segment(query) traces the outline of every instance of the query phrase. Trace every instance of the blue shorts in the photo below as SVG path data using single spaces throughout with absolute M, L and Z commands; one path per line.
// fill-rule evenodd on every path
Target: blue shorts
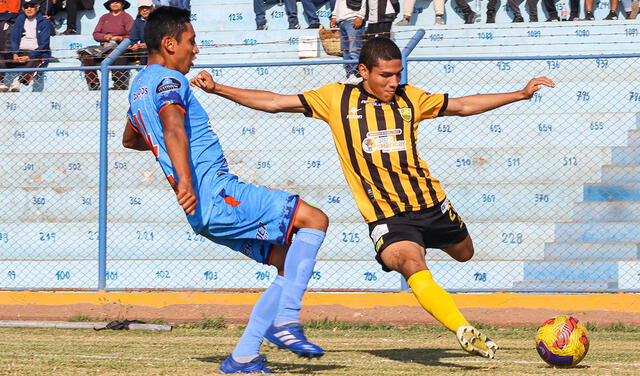
M 249 257 L 260 263 L 269 264 L 271 252 L 275 245 L 288 245 L 291 239 L 293 224 L 299 205 L 299 196 L 278 190 L 272 190 L 263 186 L 244 183 L 234 179 L 229 179 L 212 199 L 212 203 L 208 220 L 200 234 L 216 243 L 224 245 Z

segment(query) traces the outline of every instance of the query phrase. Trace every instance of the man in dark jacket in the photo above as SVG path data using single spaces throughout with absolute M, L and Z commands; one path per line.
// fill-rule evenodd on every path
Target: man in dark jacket
M 29 68 L 46 66 L 51 55 L 50 47 L 51 27 L 50 21 L 43 16 L 39 11 L 40 7 L 35 0 L 24 0 L 23 11 L 16 19 L 11 35 L 11 49 L 12 61 L 9 63 L 14 67 L 24 67 Z M 7 74 L 7 81 L 11 82 L 11 91 L 19 91 L 19 84 L 28 85 L 36 74 L 33 72 L 23 72 L 17 81 L 12 82 L 15 78 L 15 74 Z M 38 86 L 34 85 L 34 91 L 41 91 L 43 86 L 40 81 Z
M 368 38 L 372 38 L 376 36 L 382 36 L 390 38 L 390 32 L 392 24 L 399 12 L 400 6 L 398 0 L 368 0 L 367 20 L 368 24 L 367 31 L 366 33 Z
M 66 0 L 67 22 L 67 29 L 62 33 L 65 35 L 74 35 L 78 34 L 77 20 L 78 10 L 81 9 L 88 10 L 92 10 L 94 6 L 94 0 Z

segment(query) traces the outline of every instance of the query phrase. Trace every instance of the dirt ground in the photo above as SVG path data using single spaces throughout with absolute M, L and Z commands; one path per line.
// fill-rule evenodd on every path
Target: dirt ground
M 57 306 L 49 305 L 0 305 L 0 320 L 66 320 L 82 315 L 101 321 L 108 321 L 117 319 L 160 320 L 171 323 L 221 318 L 231 324 L 245 324 L 253 307 L 249 305 L 215 305 L 211 304 L 173 305 L 159 308 L 131 305 L 122 305 L 113 303 L 101 305 L 81 304 Z M 548 318 L 560 314 L 569 314 L 577 318 L 583 323 L 590 322 L 600 326 L 621 322 L 627 325 L 640 326 L 640 313 L 629 313 L 604 310 L 594 311 L 566 311 L 542 309 L 512 308 L 507 309 L 491 308 L 462 308 L 462 312 L 469 321 L 476 321 L 501 327 L 527 327 L 539 325 Z M 305 321 L 327 318 L 350 322 L 388 323 L 400 326 L 421 325 L 434 325 L 438 323 L 420 307 L 404 306 L 365 308 L 354 309 L 339 305 L 316 305 L 303 307 L 300 318 Z

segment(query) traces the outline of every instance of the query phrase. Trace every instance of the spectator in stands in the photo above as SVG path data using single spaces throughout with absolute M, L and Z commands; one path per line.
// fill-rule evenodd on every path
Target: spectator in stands
M 56 14 L 57 10 L 56 4 L 58 3 L 58 0 L 35 0 L 35 3 L 39 5 L 40 8 L 39 12 L 43 15 L 42 16 L 49 20 L 53 24 L 51 25 L 55 25 L 55 21 L 53 17 Z M 22 0 L 23 6 L 26 0 Z
M 135 63 L 145 65 L 147 61 L 147 50 L 144 35 L 144 29 L 147 19 L 154 7 L 152 0 L 138 0 L 138 14 L 133 24 L 130 34 L 131 45 L 129 48 L 133 53 L 131 54 Z
M 367 4 L 366 0 L 336 0 L 335 6 L 332 14 L 331 23 L 331 28 L 340 27 L 340 46 L 344 60 L 358 60 L 363 45 L 365 41 L 364 29 L 366 9 Z M 358 84 L 361 80 L 357 68 L 357 63 L 345 64 L 347 79 L 342 82 L 346 84 Z
M 617 0 L 610 0 L 610 11 L 608 15 L 603 19 L 605 20 L 618 20 L 618 9 L 619 1 Z M 592 2 L 593 4 L 593 0 L 589 0 Z
M 51 22 L 39 12 L 40 7 L 35 0 L 24 0 L 22 12 L 16 19 L 11 35 L 11 46 L 12 62 L 9 64 L 13 67 L 22 67 L 29 68 L 46 66 L 51 55 L 50 48 Z M 14 81 L 16 73 L 8 74 L 8 81 L 11 82 L 10 90 L 15 92 L 19 91 L 20 84 L 29 85 L 31 81 L 36 75 L 34 72 L 24 72 Z M 43 86 L 40 81 L 40 85 L 34 86 L 34 91 L 42 91 Z M 42 75 L 38 74 L 38 79 L 42 81 Z
M 9 50 L 9 41 L 12 28 L 20 10 L 20 0 L 0 0 L 0 69 L 6 68 L 6 61 L 11 59 L 9 55 L 5 52 Z M 6 92 L 9 88 L 4 83 L 5 74 L 0 72 L 0 92 Z
M 317 12 L 318 8 L 327 3 L 327 0 L 301 0 L 304 12 L 305 17 L 309 25 L 306 29 L 316 29 L 320 28 L 320 21 Z M 335 7 L 336 0 L 329 0 L 331 12 Z
M 153 5 L 156 7 L 165 6 L 169 6 L 176 7 L 188 10 L 190 10 L 190 0 L 153 0 Z
M 411 26 L 410 18 L 413 12 L 416 0 L 404 0 L 403 11 L 403 19 L 396 23 L 395 26 Z M 444 17 L 445 9 L 445 0 L 434 0 L 435 22 L 436 25 L 444 25 L 445 23 Z M 457 3 L 458 7 L 461 6 Z
M 558 15 L 555 2 L 557 0 L 543 0 L 543 4 L 548 13 L 549 17 L 546 21 L 551 22 L 560 21 L 560 17 Z M 569 0 L 570 13 L 568 21 L 581 21 L 580 16 L 580 0 Z M 585 5 L 586 3 L 587 0 L 585 0 Z
M 265 15 L 267 3 L 274 3 L 270 0 L 269 1 L 261 0 L 254 0 L 253 4 L 257 29 L 258 30 L 267 30 L 268 27 Z M 284 0 L 285 11 L 288 17 L 289 29 L 300 29 L 297 12 L 296 0 Z
M 66 0 L 66 4 L 65 9 L 67 13 L 67 26 L 66 30 L 61 34 L 66 35 L 78 35 L 78 28 L 77 24 L 78 12 L 79 9 L 88 10 L 93 10 L 94 4 L 94 0 Z
M 130 3 L 125 0 L 108 0 L 103 4 L 110 12 L 101 16 L 93 34 L 94 39 L 100 43 L 100 46 L 89 47 L 80 49 L 78 53 L 83 66 L 95 66 L 100 64 L 117 46 L 123 40 L 128 38 L 134 22 L 133 18 L 128 14 L 124 10 L 130 7 Z M 112 70 L 113 90 L 127 90 L 129 82 L 129 70 Z M 85 78 L 90 90 L 98 90 L 100 87 L 99 79 L 96 71 L 85 71 Z M 125 56 L 120 56 L 113 63 L 113 65 L 124 65 L 128 63 L 128 58 Z
M 495 18 L 497 10 L 497 4 L 498 0 L 489 0 L 487 6 L 487 19 L 486 23 L 495 23 Z M 514 15 L 513 22 L 518 23 L 524 22 L 524 19 L 521 14 L 518 4 L 515 0 L 508 0 L 508 4 L 511 10 Z M 538 0 L 527 0 L 527 4 L 529 7 L 529 22 L 538 22 L 537 7 Z
M 626 19 L 636 19 L 637 16 L 640 10 L 640 7 L 639 0 L 623 0 L 624 7 L 626 15 Z
M 368 24 L 366 33 L 368 38 L 372 38 L 376 36 L 384 36 L 390 38 L 390 32 L 392 24 L 399 12 L 399 4 L 398 0 L 368 0 L 368 9 L 367 20 Z

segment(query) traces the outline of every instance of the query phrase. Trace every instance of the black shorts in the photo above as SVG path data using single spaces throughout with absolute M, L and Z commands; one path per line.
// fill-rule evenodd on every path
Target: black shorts
M 394 216 L 369 223 L 369 233 L 376 250 L 376 259 L 381 265 L 384 271 L 391 271 L 381 260 L 381 252 L 391 244 L 400 241 L 412 241 L 426 248 L 432 248 L 441 249 L 450 247 L 464 240 L 468 235 L 466 225 L 454 209 L 447 199 L 434 207 L 418 211 L 400 213 Z

